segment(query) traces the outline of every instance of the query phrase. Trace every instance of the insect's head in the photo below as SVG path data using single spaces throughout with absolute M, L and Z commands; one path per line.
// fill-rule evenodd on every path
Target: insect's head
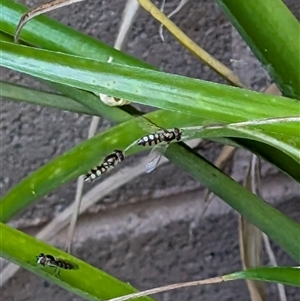
M 39 264 L 40 264 L 44 266 L 49 262 L 53 261 L 56 259 L 51 255 L 45 255 L 44 253 L 40 253 L 37 257 L 36 255 L 36 263 Z
M 178 141 L 181 139 L 182 133 L 180 129 L 178 128 L 174 128 L 175 139 Z
M 124 155 L 122 151 L 118 150 L 114 150 L 114 152 L 117 157 L 119 162 L 123 161 L 124 159 Z
M 36 255 L 36 263 L 38 264 L 45 265 L 47 260 L 46 255 L 45 257 L 44 253 L 40 253 L 37 257 Z

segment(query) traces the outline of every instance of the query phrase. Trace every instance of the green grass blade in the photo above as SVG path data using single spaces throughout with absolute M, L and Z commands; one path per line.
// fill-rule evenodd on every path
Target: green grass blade
M 102 61 L 107 61 L 111 55 L 116 63 L 124 63 L 130 65 L 148 68 L 153 68 L 152 66 L 141 61 L 131 56 L 125 54 L 105 44 L 94 38 L 90 37 L 45 16 L 38 16 L 29 22 L 23 29 L 21 33 L 21 39 L 26 42 L 32 45 L 42 47 L 46 49 L 54 50 L 67 53 L 76 54 L 84 57 L 93 58 Z M 0 30 L 12 36 L 13 36 L 15 32 L 18 23 L 23 14 L 27 12 L 30 8 L 10 0 L 1 0 L 0 7 Z
M 0 203 L 1 220 L 6 221 L 15 214 L 42 196 L 65 183 L 85 172 L 100 161 L 104 157 L 115 149 L 123 149 L 130 143 L 145 133 L 143 129 L 139 127 L 138 119 L 134 119 L 110 129 L 78 145 L 71 150 L 58 157 L 42 167 L 26 178 L 16 186 L 4 197 Z M 266 233 L 293 257 L 300 260 L 298 250 L 294 250 L 298 245 L 296 239 L 300 226 L 293 222 L 278 211 L 270 207 L 257 197 L 241 186 L 223 174 L 218 170 L 205 161 L 201 159 L 194 154 L 186 155 L 189 151 L 179 146 L 170 145 L 166 155 L 173 160 L 181 167 L 187 170 L 209 189 L 247 218 L 254 224 Z M 166 114 L 165 111 L 148 114 L 149 119 L 154 122 L 164 118 Z M 140 147 L 135 147 L 130 151 L 133 153 L 144 149 Z M 173 114 L 168 117 L 176 119 L 177 116 Z M 279 222 L 283 226 L 277 230 Z
M 186 112 L 185 110 L 189 108 L 191 114 L 195 114 L 198 124 L 208 119 L 223 120 L 225 111 L 225 121 L 231 122 L 268 117 L 299 115 L 299 108 L 292 100 L 270 96 L 269 98 L 257 93 L 250 92 L 243 90 L 228 90 L 225 86 L 213 84 L 207 84 L 202 82 L 181 77 L 172 76 L 157 72 L 148 74 L 152 75 L 148 79 L 146 73 L 150 71 L 139 69 L 123 69 L 118 65 L 110 64 L 102 65 L 97 62 L 92 66 L 96 68 L 89 74 L 93 76 L 99 72 L 98 68 L 105 67 L 102 75 L 112 83 L 117 80 L 119 87 L 109 87 L 108 91 L 120 94 L 112 96 L 131 98 L 126 95 L 135 97 L 136 101 L 159 107 L 160 104 L 164 105 L 167 104 L 166 108 L 172 110 Z M 128 126 L 128 141 L 122 140 L 123 134 L 127 132 L 121 128 L 114 129 L 106 136 L 98 136 L 99 142 L 96 137 L 91 144 L 82 144 L 69 152 L 46 165 L 19 184 L 2 200 L 1 206 L 6 205 L 6 210 L 5 215 L 10 208 L 9 205 L 13 204 L 12 200 L 19 202 L 24 207 L 46 193 L 60 186 L 67 181 L 76 177 L 93 165 L 108 153 L 116 146 L 123 148 L 143 133 L 135 126 Z M 62 46 L 55 43 L 55 25 L 61 26 L 57 23 L 50 21 L 47 28 L 51 28 L 48 35 L 43 38 L 43 31 L 39 31 L 37 26 L 34 35 L 35 36 L 28 35 L 28 42 L 33 44 L 42 46 L 50 49 L 73 53 L 70 46 L 71 44 L 75 50 L 75 44 L 70 43 L 66 40 L 61 39 Z M 1 4 L 2 13 L 0 17 L 1 25 L 4 31 L 12 34 L 21 14 L 11 1 L 3 0 Z M 89 57 L 100 59 L 97 55 L 97 50 L 101 48 L 96 40 L 88 46 L 87 52 L 90 54 L 85 55 L 83 46 L 76 54 Z M 274 241 L 279 241 L 284 249 L 288 251 L 291 255 L 295 257 L 295 251 L 291 241 L 293 237 L 288 236 L 285 240 L 281 237 L 283 233 L 279 233 L 279 237 Z M 217 190 L 222 186 L 225 191 L 227 187 L 221 183 L 223 178 L 214 177 L 214 173 L 203 172 L 203 180 L 211 177 L 215 178 L 215 182 L 211 185 Z M 184 162 L 184 158 L 179 155 L 175 156 L 178 150 L 171 148 L 167 151 L 177 163 Z M 281 132 L 287 137 L 295 135 L 296 127 L 283 127 Z M 77 33 L 73 31 L 71 34 L 78 46 L 90 38 L 82 35 L 80 39 L 76 39 Z M 95 84 L 93 82 L 82 88 L 90 91 L 94 91 L 89 85 L 94 88 Z M 23 57 L 25 65 L 33 62 L 35 57 L 28 59 Z M 187 93 L 177 95 L 177 87 Z M 122 53 L 114 54 L 119 56 L 120 61 L 124 62 Z M 182 107 L 185 101 L 191 102 L 190 106 Z M 118 145 L 110 139 L 120 139 L 121 139 Z M 141 73 L 145 76 L 139 83 L 138 79 Z M 101 60 L 106 61 L 109 55 L 104 55 Z M 173 121 L 176 120 L 176 112 L 172 113 Z M 15 48 L 15 55 L 21 55 L 17 52 L 21 48 Z M 47 66 L 42 64 L 44 72 L 48 70 Z M 159 120 L 164 124 L 164 114 Z M 44 17 L 39 17 L 37 20 L 48 20 Z M 283 226 L 288 230 L 291 225 L 288 224 Z M 161 78 L 157 81 L 154 81 L 158 74 Z M 181 80 L 173 84 L 172 80 L 177 79 Z M 161 90 L 162 87 L 167 87 L 169 90 Z M 62 64 L 55 66 L 58 68 L 62 68 Z M 112 72 L 109 71 L 112 67 L 116 69 Z M 262 224 L 267 228 L 273 226 Z M 244 110 L 245 107 L 249 108 L 249 112 Z M 192 164 L 197 165 L 199 159 Z M 11 47 L 21 47 L 16 44 Z M 204 93 L 199 93 L 204 87 Z M 34 188 L 41 184 L 38 190 Z M 37 51 L 30 47 L 30 51 Z M 97 90 L 100 83 L 96 83 Z M 184 90 L 184 86 L 187 84 L 189 85 Z M 134 61 L 139 66 L 140 62 Z M 76 87 L 81 83 L 76 82 Z M 249 204 L 246 205 L 244 209 L 248 208 Z M 80 58 L 74 58 L 82 62 Z M 120 130 L 119 135 L 115 132 Z M 94 49 L 89 52 L 90 47 Z M 60 28 L 63 31 L 68 29 Z M 122 70 L 118 74 L 118 69 Z M 147 90 L 150 86 L 149 94 Z M 260 209 L 254 205 L 255 209 Z M 242 105 L 237 104 L 241 101 Z M 121 86 L 125 84 L 130 86 Z M 176 99 L 175 103 L 172 98 Z M 35 39 L 35 43 L 31 42 Z M 114 62 L 118 62 L 117 58 Z M 55 64 L 55 60 L 51 62 Z M 130 82 L 131 76 L 133 80 Z M 231 110 L 235 111 L 231 114 Z M 215 110 L 216 114 L 212 114 Z M 204 115 L 204 119 L 200 118 Z M 70 164 L 65 166 L 67 162 Z M 171 79 L 171 86 L 169 82 Z
M 0 96 L 16 100 L 25 101 L 29 103 L 46 106 L 81 113 L 92 115 L 101 115 L 97 113 L 99 111 L 103 114 L 105 110 L 109 112 L 104 115 L 110 119 L 115 118 L 122 113 L 123 116 L 121 120 L 125 121 L 132 118 L 130 114 L 125 115 L 125 113 L 115 108 L 111 110 L 106 107 L 102 108 L 102 103 L 98 101 L 97 97 L 91 94 L 86 95 L 86 92 L 82 91 L 75 91 L 69 95 L 72 97 L 76 97 L 79 101 L 83 100 L 84 106 L 69 98 L 59 95 L 51 93 L 34 90 L 24 87 L 3 82 L 0 82 Z M 287 150 L 288 156 L 274 147 L 278 147 L 279 142 L 277 140 L 272 149 L 265 144 L 268 140 L 268 137 L 261 140 L 262 144 L 256 143 L 252 139 L 250 143 L 249 137 L 254 139 L 256 133 L 254 131 L 252 136 L 245 136 L 246 140 L 239 139 L 239 144 L 261 155 L 270 162 L 274 163 L 278 167 L 298 181 L 300 181 L 299 165 L 291 157 L 296 157 L 295 160 L 299 159 L 297 149 L 294 150 L 292 154 Z M 233 137 L 237 134 L 231 132 L 223 131 L 214 137 L 217 137 L 221 135 L 226 136 Z M 188 122 L 182 125 L 187 127 L 189 122 L 186 115 L 178 115 L 177 119 L 182 119 Z M 102 110 L 95 110 L 85 107 L 94 104 L 101 106 Z M 60 87 L 60 90 L 65 90 L 66 94 L 69 88 L 65 87 Z M 206 136 L 211 138 L 215 135 L 209 132 Z M 281 141 L 281 149 L 285 149 L 284 145 Z M 205 137 L 203 132 L 200 137 Z M 196 133 L 195 138 L 199 137 Z M 165 120 L 168 116 L 168 113 L 165 117 Z M 169 123 L 169 127 L 173 127 Z M 273 144 L 271 140 L 269 144 Z M 292 156 L 294 152 L 296 156 Z
M 71 255 L 49 245 L 7 225 L 0 223 L 1 241 L 6 242 L 0 244 L 0 256 L 19 265 L 24 268 L 44 278 L 49 280 L 87 300 L 94 301 L 104 300 L 136 292 L 134 288 L 128 284 L 124 283 L 104 272 Z M 73 262 L 79 266 L 79 270 L 61 270 L 59 276 L 55 275 L 54 268 L 37 266 L 36 262 L 36 258 L 40 253 L 49 254 Z M 149 297 L 138 299 L 141 301 L 154 301 Z
M 30 29 L 28 32 L 28 43 L 33 42 L 32 38 L 34 37 L 36 45 L 44 47 L 51 45 L 54 46 L 51 49 L 73 53 L 75 50 L 77 54 L 89 57 L 106 60 L 106 57 L 114 56 L 114 49 L 108 46 L 102 50 L 101 43 L 94 39 L 77 32 L 57 22 L 45 17 L 39 17 L 29 22 L 34 25 L 33 28 L 34 33 L 32 37 Z M 18 21 L 22 14 L 26 11 L 25 7 L 19 4 L 6 0 L 1 3 L 2 14 L 1 14 L 0 18 L 2 29 L 5 29 L 8 33 L 13 34 Z M 120 62 L 130 63 L 127 59 L 127 55 L 121 55 L 123 54 L 118 52 L 119 56 L 117 61 Z M 42 30 L 36 30 L 41 29 L 43 24 L 47 27 L 47 36 L 44 35 Z M 89 107 L 99 107 L 98 103 L 90 102 L 93 106 Z M 136 63 L 139 66 L 143 66 L 142 62 L 135 61 L 133 65 Z M 61 45 L 56 44 L 56 40 L 60 40 Z M 100 112 L 99 108 L 94 108 L 95 112 Z M 112 114 L 108 114 L 113 118 L 115 112 Z M 82 45 L 88 45 L 87 49 Z M 86 95 L 81 99 L 86 99 Z M 111 52 L 107 53 L 108 48 Z M 125 117 L 121 118 L 124 122 Z M 64 38 L 68 35 L 68 39 Z M 37 23 L 34 22 L 38 19 Z M 61 33 L 63 37 L 60 37 Z
M 246 139 L 238 139 L 238 146 L 245 148 L 261 156 L 295 179 L 300 182 L 300 168 L 298 163 L 299 159 L 299 151 L 296 147 L 292 153 L 288 155 L 285 152 L 281 151 L 284 138 L 285 137 L 281 137 L 280 140 L 277 140 L 275 145 L 269 146 L 267 143 L 268 138 L 260 142 L 254 140 L 260 140 L 254 136 L 258 133 L 254 131 L 251 137 L 247 136 Z M 171 112 L 166 112 L 165 114 L 159 113 L 159 120 L 154 120 L 154 122 L 160 122 L 161 126 L 165 126 L 169 128 L 180 125 L 185 126 L 191 125 L 196 123 L 201 124 L 201 123 L 205 124 L 205 118 L 201 119 L 199 118 L 195 121 L 194 116 L 176 113 L 176 116 Z M 98 98 L 94 95 L 81 90 L 75 91 L 66 87 L 60 89 L 64 94 L 80 102 L 92 104 L 93 103 L 97 103 Z M 214 140 L 218 140 L 220 143 L 226 144 L 231 141 L 226 140 L 225 143 L 219 136 Z M 205 138 L 204 132 L 200 135 L 195 135 L 195 138 Z M 107 118 L 114 120 L 114 115 L 103 115 Z M 102 113 L 107 113 L 103 109 Z M 133 117 L 129 115 L 129 120 Z M 175 119 L 177 123 L 173 123 Z M 212 132 L 208 135 L 212 136 Z M 270 149 L 270 153 L 266 151 Z M 225 132 L 223 132 L 224 136 Z
M 247 1 L 225 0 L 217 0 L 220 6 L 226 14 L 257 57 L 282 90 L 284 95 L 300 99 L 300 76 L 299 72 L 300 60 L 300 26 L 298 21 L 281 0 L 255 0 Z
M 81 143 L 69 151 L 51 161 L 27 177 L 10 191 L 0 202 L 0 221 L 6 222 L 19 211 L 24 209 L 31 203 L 47 193 L 86 172 L 101 162 L 103 158 L 116 149 L 124 150 L 131 143 L 147 133 L 140 120 L 136 118 L 118 125 L 106 131 L 101 133 L 90 139 Z M 174 121 L 180 127 L 188 122 L 202 122 L 199 117 L 186 115 L 186 118 L 179 113 L 161 111 L 157 111 L 146 115 L 147 119 L 164 128 L 170 128 L 174 125 Z M 206 135 L 206 131 L 199 132 L 199 137 L 221 137 L 226 134 L 226 130 L 221 129 L 207 132 L 211 133 Z M 137 146 L 129 150 L 127 154 L 133 154 L 146 148 Z M 222 186 L 221 180 L 217 185 Z M 235 133 L 231 131 L 231 136 Z M 179 157 L 178 161 L 183 161 Z
M 262 281 L 272 282 L 299 287 L 300 287 L 300 267 L 260 267 L 262 268 L 248 269 L 250 270 L 241 271 L 229 274 L 230 275 L 223 276 L 224 279 L 229 280 L 233 280 L 244 279 Z
M 27 42 L 36 44 L 42 47 L 47 47 L 51 49 L 72 53 L 76 51 L 77 54 L 94 58 L 106 59 L 107 56 L 114 56 L 114 50 L 110 47 L 104 49 L 100 48 L 102 44 L 94 39 L 77 32 L 57 22 L 44 17 L 40 17 L 35 24 L 36 19 L 31 21 L 35 30 L 33 36 L 28 29 L 28 35 Z M 95 115 L 99 115 L 99 114 L 116 122 L 121 122 L 132 117 L 124 112 L 117 108 L 105 108 L 97 98 L 86 92 L 75 89 L 74 94 L 71 89 L 63 86 L 59 86 L 59 90 L 64 92 L 65 95 L 70 95 L 79 102 L 93 110 Z M 16 3 L 12 5 L 8 0 L 1 2 L 3 14 L 0 17 L 2 28 L 6 30 L 8 33 L 13 34 L 18 21 L 22 13 L 26 10 L 23 6 Z M 123 55 L 119 53 L 118 61 L 121 62 L 130 63 L 127 59 L 127 55 Z M 45 37 L 42 31 L 37 30 L 39 27 L 41 30 L 43 24 L 46 26 L 49 34 Z M 54 44 L 60 38 L 62 45 Z M 138 66 L 143 66 L 143 63 L 135 62 Z M 284 165 L 285 169 L 290 166 L 295 166 L 294 164 L 292 165 Z M 87 45 L 90 46 L 86 49 L 82 45 Z M 287 170 L 286 172 L 294 176 L 293 174 Z M 108 48 L 111 52 L 107 53 Z M 129 113 L 131 108 L 128 106 Z M 68 35 L 68 39 L 64 38 Z M 272 158 L 268 159 L 272 162 Z M 57 37 L 62 35 L 62 38 Z M 84 44 L 81 40 L 84 39 Z M 282 153 L 284 157 L 286 154 Z
M 51 81 L 94 92 L 99 92 L 116 97 L 129 99 L 136 102 L 168 110 L 173 110 L 191 115 L 205 116 L 218 122 L 232 122 L 272 117 L 299 116 L 299 101 L 287 98 L 259 93 L 184 77 L 135 67 L 111 64 L 59 53 L 17 45 L 11 43 L 3 42 L 0 54 L 2 58 L 1 64 L 6 67 Z M 298 132 L 298 126 L 285 125 L 281 125 L 280 134 L 296 137 L 296 145 L 299 145 Z M 263 126 L 265 131 L 271 130 L 275 131 L 276 127 Z
M 75 101 L 74 100 L 64 96 L 52 93 L 40 91 L 21 86 L 0 81 L 0 96 L 7 98 L 12 100 L 25 102 L 38 105 L 50 107 L 58 109 L 65 110 L 78 113 L 92 115 L 96 115 L 93 110 L 86 107 Z

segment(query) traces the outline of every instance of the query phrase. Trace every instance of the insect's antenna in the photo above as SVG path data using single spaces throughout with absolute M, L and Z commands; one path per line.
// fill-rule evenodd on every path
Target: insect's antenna
M 138 140 L 136 140 L 133 142 L 128 146 L 127 146 L 123 152 L 123 153 L 125 157 L 125 153 L 132 147 L 136 145 Z

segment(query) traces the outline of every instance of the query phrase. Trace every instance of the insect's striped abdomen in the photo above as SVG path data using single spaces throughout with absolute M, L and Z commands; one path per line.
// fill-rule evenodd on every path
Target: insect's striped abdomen
M 151 146 L 153 144 L 157 144 L 162 142 L 162 133 L 160 132 L 156 132 L 158 133 L 149 134 L 144 136 L 137 141 L 137 144 L 140 145 L 144 146 L 148 145 Z
M 100 176 L 105 173 L 109 170 L 113 168 L 119 163 L 124 160 L 124 156 L 123 152 L 119 150 L 115 150 L 113 153 L 105 157 L 102 164 L 99 165 L 89 171 L 85 176 L 85 181 L 89 181 L 91 182 L 93 181 Z
M 72 270 L 73 269 L 78 269 L 78 266 L 76 264 L 69 262 L 65 260 L 59 259 L 57 258 L 54 262 L 57 267 L 64 269 Z
M 137 144 L 143 146 L 147 146 L 145 145 L 151 146 L 152 144 L 156 144 L 164 142 L 166 142 L 168 143 L 174 140 L 175 140 L 179 141 L 181 138 L 182 133 L 181 133 L 180 129 L 176 128 L 171 129 L 173 130 L 165 130 L 159 131 L 155 133 L 149 134 L 144 136 L 137 141 Z

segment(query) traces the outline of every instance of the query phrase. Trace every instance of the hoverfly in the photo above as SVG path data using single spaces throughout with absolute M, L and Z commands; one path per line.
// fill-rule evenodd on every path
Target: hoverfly
M 146 135 L 140 138 L 136 143 L 137 144 L 143 146 L 147 146 L 147 145 L 151 146 L 153 143 L 156 144 L 150 152 L 149 155 L 149 161 L 146 165 L 146 173 L 149 173 L 153 171 L 156 167 L 160 160 L 162 155 L 164 154 L 168 147 L 171 142 L 176 140 L 180 141 L 182 137 L 182 133 L 180 129 L 176 128 L 172 128 L 174 129 L 166 130 L 162 130 L 149 134 Z
M 150 134 L 148 134 L 138 139 L 137 144 L 140 145 L 144 146 L 148 145 L 151 146 L 153 142 L 155 144 L 164 143 L 169 143 L 173 141 L 174 140 L 180 141 L 181 139 L 182 134 L 181 130 L 177 128 L 174 128 L 170 130 L 163 130 Z
M 114 152 L 105 157 L 103 161 L 104 162 L 99 165 L 98 165 L 92 169 L 85 175 L 85 179 L 83 179 L 87 182 L 92 182 L 97 178 L 108 171 L 109 170 L 113 169 L 116 165 L 124 160 L 124 155 L 122 151 L 118 150 L 114 150 Z
M 155 145 L 149 154 L 149 161 L 146 165 L 146 173 L 150 173 L 155 169 L 161 158 L 171 142 L 176 141 L 180 141 L 182 138 L 182 133 L 181 129 L 175 127 L 171 129 L 164 129 L 157 126 L 150 121 L 144 117 L 140 118 L 137 118 L 140 126 L 148 132 L 150 128 L 153 132 L 142 137 L 130 144 L 124 151 L 125 152 L 130 148 L 135 145 L 146 146 L 150 146 Z
M 58 271 L 57 275 L 59 275 L 61 269 L 71 270 L 75 270 L 79 269 L 79 266 L 76 264 L 67 260 L 59 258 L 53 256 L 48 254 L 46 256 L 44 253 L 40 253 L 37 257 L 36 255 L 36 263 L 41 265 L 44 266 L 48 266 L 54 268 Z

